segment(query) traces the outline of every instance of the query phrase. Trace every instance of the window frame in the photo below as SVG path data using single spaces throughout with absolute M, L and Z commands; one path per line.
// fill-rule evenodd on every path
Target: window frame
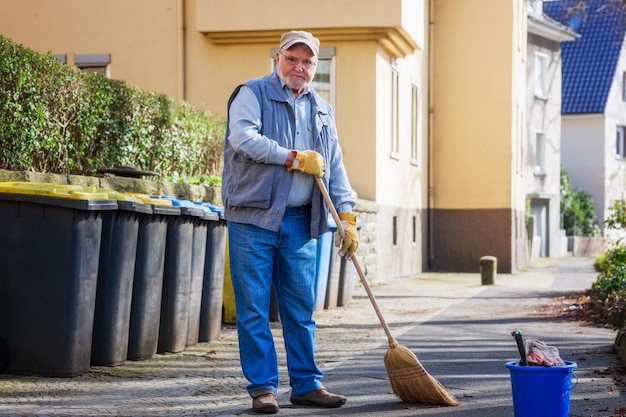
M 534 175 L 538 177 L 546 176 L 546 133 L 543 131 L 536 131 L 535 134 L 534 157 Z
M 95 72 L 108 78 L 110 78 L 110 72 L 111 54 L 75 54 L 73 58 L 74 66 L 78 67 L 79 69 L 84 70 Z M 98 71 L 99 68 L 102 71 Z
M 548 96 L 548 67 L 549 57 L 545 52 L 535 51 L 534 68 L 534 78 L 535 82 L 534 89 L 534 93 L 535 97 L 543 100 L 547 100 Z
M 399 115 L 400 109 L 399 110 L 400 98 L 399 99 L 400 91 L 400 74 L 397 66 L 395 60 L 392 60 L 390 68 L 390 73 L 391 77 L 390 81 L 391 89 L 390 99 L 391 103 L 390 110 L 390 152 L 389 156 L 393 159 L 399 160 L 400 155 L 399 148 L 399 137 L 400 119 Z
M 411 87 L 411 144 L 410 163 L 413 165 L 419 165 L 419 144 L 420 132 L 419 113 L 420 109 L 419 102 L 419 87 L 417 84 L 413 83 Z
M 53 57 L 61 64 L 65 65 L 67 62 L 67 55 L 65 54 L 54 54 Z
M 626 160 L 626 126 L 618 125 L 616 131 L 615 158 L 619 160 Z

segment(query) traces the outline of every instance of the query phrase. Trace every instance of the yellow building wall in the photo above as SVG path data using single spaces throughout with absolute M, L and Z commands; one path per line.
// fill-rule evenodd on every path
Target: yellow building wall
M 278 47 L 279 37 L 275 41 L 262 44 L 222 45 L 214 45 L 205 37 L 200 34 L 189 31 L 187 47 L 186 85 L 186 99 L 196 105 L 202 106 L 222 115 L 226 116 L 227 102 L 229 97 L 237 85 L 251 78 L 263 76 L 270 73 L 272 66 L 270 54 L 270 49 Z
M 118 0 L 96 1 L 56 0 L 51 1 L 31 0 L 2 0 L 0 16 L 0 34 L 39 52 L 66 55 L 68 64 L 73 64 L 73 54 L 111 54 L 110 76 L 147 89 L 159 91 L 175 98 L 181 98 L 181 44 L 182 0 Z
M 511 51 L 514 41 L 512 1 L 486 0 L 459 1 L 455 0 L 436 0 L 435 22 L 434 79 L 434 147 L 435 207 L 440 208 L 511 208 L 512 182 L 512 138 L 514 122 L 513 104 L 513 59 Z
M 433 18 L 434 50 L 432 120 L 433 138 L 431 219 L 433 224 L 429 237 L 431 267 L 436 270 L 455 272 L 477 270 L 479 259 L 486 255 L 497 256 L 499 272 L 510 273 L 525 266 L 527 242 L 525 228 L 525 205 L 523 181 L 522 154 L 525 131 L 525 69 L 526 15 L 524 0 L 474 0 L 470 2 L 450 0 L 431 0 L 435 7 Z
M 375 64 L 377 44 L 370 40 L 369 42 L 337 42 L 336 71 L 337 78 L 336 87 L 337 94 L 336 105 L 337 127 L 340 141 L 344 154 L 346 168 L 352 186 L 357 191 L 360 198 L 375 201 L 377 196 L 376 180 L 379 170 L 376 164 L 376 114 L 377 110 L 376 89 L 376 69 Z

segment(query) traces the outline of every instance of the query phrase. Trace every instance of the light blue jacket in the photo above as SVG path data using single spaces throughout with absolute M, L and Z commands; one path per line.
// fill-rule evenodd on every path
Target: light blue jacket
M 222 177 L 222 197 L 225 207 L 225 218 L 229 221 L 250 224 L 272 231 L 279 231 L 287 204 L 287 201 L 294 173 L 288 171 L 284 165 L 289 150 L 294 148 L 295 114 L 288 101 L 288 96 L 275 72 L 264 77 L 250 80 L 245 83 L 258 99 L 261 109 L 261 129 L 250 134 L 250 140 L 261 139 L 267 144 L 262 152 L 244 154 L 243 147 L 235 148 L 230 140 L 230 130 L 227 129 L 224 145 L 224 167 Z M 313 136 L 316 150 L 323 156 L 326 176 L 323 180 L 338 212 L 350 212 L 356 203 L 356 196 L 349 183 L 342 158 L 342 152 L 338 142 L 336 127 L 331 106 L 311 88 L 311 103 Z M 320 234 L 328 230 L 327 220 L 328 212 L 318 189 L 314 187 L 311 212 L 311 237 L 318 238 Z M 230 119 L 230 106 L 243 85 L 239 85 L 228 100 L 228 111 Z

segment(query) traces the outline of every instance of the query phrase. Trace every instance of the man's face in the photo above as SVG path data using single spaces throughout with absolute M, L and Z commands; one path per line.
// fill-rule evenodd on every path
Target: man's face
M 301 44 L 297 44 L 290 49 L 281 51 L 276 54 L 277 64 L 277 72 L 280 80 L 293 90 L 300 91 L 313 79 L 316 69 L 317 59 L 307 46 Z

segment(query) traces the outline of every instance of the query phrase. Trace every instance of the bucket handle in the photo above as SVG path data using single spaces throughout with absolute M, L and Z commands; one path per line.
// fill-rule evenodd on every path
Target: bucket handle
M 579 381 L 579 379 L 577 375 L 576 376 L 576 372 L 572 371 L 572 375 L 575 379 L 575 383 L 570 387 L 570 391 L 571 391 L 578 385 Z
M 561 396 L 561 398 L 562 398 L 567 395 L 571 394 L 572 390 L 578 385 L 579 379 L 578 377 L 574 371 L 572 371 L 572 375 L 575 379 L 575 383 L 572 385 L 570 385 L 569 389 L 564 392 Z

